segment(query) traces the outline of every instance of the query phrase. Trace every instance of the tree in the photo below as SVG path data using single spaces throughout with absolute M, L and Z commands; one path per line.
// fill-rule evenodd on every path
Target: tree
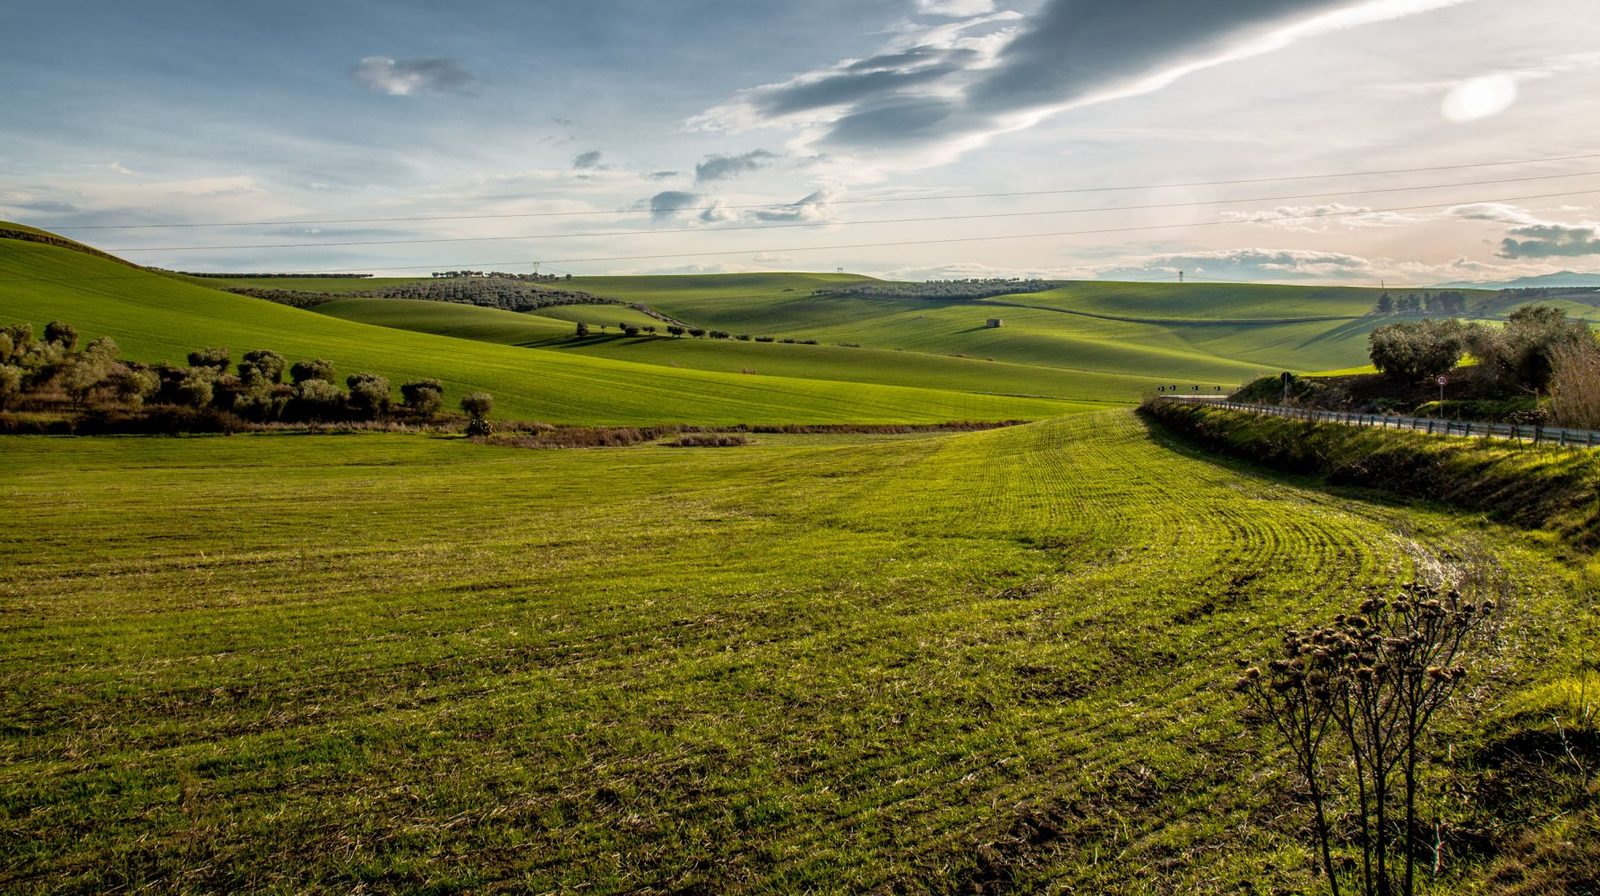
M 694 328 L 688 328 L 687 332 L 691 337 L 700 338 L 706 334 L 706 329 L 696 327 Z
M 76 346 L 78 339 L 78 331 L 71 325 L 62 321 L 52 321 L 46 325 L 44 332 L 44 341 L 60 345 L 66 351 L 72 351 Z
M 580 321 L 576 323 L 576 336 L 580 338 L 586 337 L 590 335 L 590 330 L 589 326 L 586 322 Z
M 678 325 L 668 325 L 666 329 L 669 335 L 676 337 L 682 337 L 686 332 L 686 328 Z
M 436 379 L 425 379 L 403 383 L 400 388 L 404 406 L 421 419 L 432 419 L 443 406 L 443 385 Z
M 357 373 L 347 377 L 346 382 L 349 392 L 350 403 L 357 412 L 369 419 L 382 415 L 388 411 L 391 397 L 389 381 L 385 377 L 369 373 Z
M 625 336 L 630 337 L 637 337 L 641 332 L 639 327 L 629 324 L 623 324 L 622 329 Z
M 1386 290 L 1378 298 L 1374 306 L 1374 312 L 1378 314 L 1391 314 L 1394 310 L 1394 301 L 1392 296 Z
M 1389 324 L 1377 328 L 1369 335 L 1369 355 L 1375 367 L 1381 372 L 1403 382 L 1415 382 L 1441 374 L 1455 367 L 1465 352 L 1466 345 L 1465 332 L 1457 321 L 1424 320 Z
M 325 359 L 295 361 L 290 370 L 291 381 L 296 385 L 301 385 L 310 380 L 318 380 L 333 383 L 336 375 L 333 362 Z

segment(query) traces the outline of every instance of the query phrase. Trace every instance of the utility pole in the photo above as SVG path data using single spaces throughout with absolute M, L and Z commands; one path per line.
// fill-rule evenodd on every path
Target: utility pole
M 1178 281 L 1180 285 L 1184 283 L 1184 271 L 1180 269 L 1178 273 Z

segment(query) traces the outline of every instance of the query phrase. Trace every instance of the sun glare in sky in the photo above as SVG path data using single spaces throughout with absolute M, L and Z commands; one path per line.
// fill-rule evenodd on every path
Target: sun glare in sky
M 1516 78 L 1506 74 L 1493 74 L 1470 79 L 1459 84 L 1446 95 L 1442 104 L 1442 113 L 1447 120 L 1458 123 L 1470 122 L 1495 116 L 1505 111 L 1515 103 L 1518 93 Z

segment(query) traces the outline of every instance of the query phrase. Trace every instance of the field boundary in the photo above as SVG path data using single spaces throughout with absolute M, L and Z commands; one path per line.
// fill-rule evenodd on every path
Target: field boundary
M 1494 438 L 1533 444 L 1567 448 L 1593 449 L 1600 446 L 1600 431 L 1529 424 L 1498 423 L 1477 421 L 1460 421 L 1381 414 L 1372 414 L 1236 402 L 1201 397 L 1173 396 L 1159 396 L 1157 400 L 1196 404 L 1312 422 L 1322 422 L 1367 428 L 1404 430 L 1439 436 Z

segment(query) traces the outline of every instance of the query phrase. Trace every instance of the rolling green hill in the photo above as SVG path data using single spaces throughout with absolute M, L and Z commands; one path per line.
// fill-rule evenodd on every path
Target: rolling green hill
M 725 423 L 934 422 L 1039 418 L 1075 411 L 1077 406 L 1057 401 L 972 394 L 946 390 L 804 380 L 771 376 L 715 373 L 556 353 L 542 353 L 349 322 L 256 299 L 229 294 L 66 247 L 0 237 L 0 321 L 36 324 L 59 318 L 73 323 L 87 338 L 109 334 L 129 357 L 143 361 L 180 360 L 192 349 L 207 345 L 227 346 L 236 352 L 265 347 L 294 358 L 323 357 L 334 360 L 342 373 L 373 371 L 398 381 L 432 376 L 446 382 L 449 401 L 468 391 L 485 390 L 497 396 L 500 415 L 572 423 Z
M 603 317 L 616 306 L 566 306 L 522 313 L 447 303 L 370 299 L 345 299 L 318 306 L 314 311 L 344 319 L 456 337 L 561 351 L 566 353 L 728 373 L 754 372 L 779 376 L 1080 400 L 1125 402 L 1168 381 L 1114 371 L 1076 370 L 1062 367 L 1027 365 L 898 350 L 684 338 L 609 335 L 575 339 L 570 325 L 545 317 L 552 311 L 588 311 Z M 1218 380 L 1217 385 L 1231 384 L 1232 380 Z

